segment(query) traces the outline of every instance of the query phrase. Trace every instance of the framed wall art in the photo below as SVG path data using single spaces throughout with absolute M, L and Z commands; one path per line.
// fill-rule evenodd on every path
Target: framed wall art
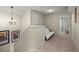
M 77 6 L 75 9 L 75 23 L 77 23 L 77 19 L 78 15 Z
M 11 37 L 12 43 L 17 41 L 20 37 L 20 30 L 16 30 L 11 32 Z
M 0 31 L 0 46 L 5 44 L 9 43 L 9 30 L 3 30 L 5 31 Z

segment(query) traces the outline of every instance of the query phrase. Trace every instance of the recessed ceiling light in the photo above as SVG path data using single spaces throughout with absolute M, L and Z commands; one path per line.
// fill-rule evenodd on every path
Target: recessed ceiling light
M 55 9 L 50 9 L 46 11 L 50 13 L 55 12 Z

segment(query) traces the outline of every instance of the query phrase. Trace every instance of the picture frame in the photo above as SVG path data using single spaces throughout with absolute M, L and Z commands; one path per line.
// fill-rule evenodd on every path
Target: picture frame
M 75 9 L 75 23 L 77 23 L 77 19 L 78 15 L 77 6 Z
M 4 45 L 9 43 L 9 30 L 2 30 L 4 31 L 0 31 L 0 46 Z
M 79 10 L 78 13 L 78 17 L 77 22 L 79 19 Z
M 14 30 L 16 31 L 11 31 L 11 37 L 12 43 L 16 42 L 20 37 L 20 30 Z

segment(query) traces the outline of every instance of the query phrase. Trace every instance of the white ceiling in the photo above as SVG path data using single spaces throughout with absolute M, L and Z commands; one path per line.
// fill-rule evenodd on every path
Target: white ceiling
M 22 14 L 28 10 L 34 10 L 39 12 L 43 14 L 48 14 L 46 11 L 46 10 L 51 9 L 55 9 L 55 12 L 65 12 L 69 9 L 65 6 L 14 6 L 14 10 L 13 8 L 14 13 L 22 15 L 20 14 Z M 0 6 L 0 11 L 7 12 L 11 12 L 11 10 L 10 6 Z

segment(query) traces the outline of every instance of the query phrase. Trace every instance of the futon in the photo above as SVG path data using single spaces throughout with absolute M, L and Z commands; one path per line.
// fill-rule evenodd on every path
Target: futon
M 47 28 L 45 28 L 45 40 L 49 40 L 51 37 L 55 35 L 55 32 L 53 31 L 49 31 L 49 29 Z

